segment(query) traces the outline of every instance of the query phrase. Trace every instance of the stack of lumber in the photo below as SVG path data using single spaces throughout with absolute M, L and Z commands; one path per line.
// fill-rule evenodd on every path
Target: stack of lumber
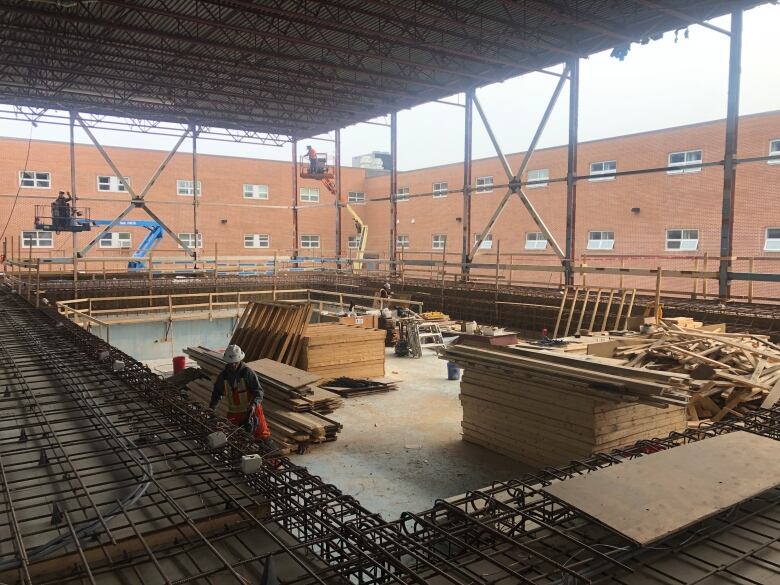
M 339 377 L 321 384 L 322 388 L 335 393 L 343 397 L 363 396 L 364 395 L 391 391 L 397 389 L 397 383 L 390 379 L 358 379 L 346 377 Z
M 289 365 L 294 365 L 300 357 L 302 346 L 302 337 L 312 314 L 311 304 L 289 304 L 265 302 L 255 302 L 248 304 L 229 343 L 239 345 L 245 353 L 247 361 L 268 358 Z
M 302 453 L 311 444 L 335 440 L 343 425 L 324 416 L 343 405 L 343 400 L 336 394 L 314 384 L 320 377 L 266 358 L 246 363 L 257 374 L 265 394 L 263 405 L 267 421 L 274 440 Z M 197 363 L 208 378 L 191 381 L 187 386 L 191 396 L 205 404 L 209 403 L 215 379 L 225 365 L 219 353 L 202 347 L 186 348 L 185 353 Z M 227 412 L 226 401 L 222 400 L 217 407 L 217 414 L 225 416 Z
M 463 438 L 533 466 L 560 465 L 595 453 L 628 446 L 640 440 L 685 430 L 687 393 L 682 389 L 686 375 L 625 367 L 596 358 L 528 348 L 512 348 L 449 346 L 440 356 L 456 363 L 464 369 L 460 396 L 463 409 Z
M 673 373 L 688 373 L 687 389 L 691 396 L 688 412 L 689 420 L 718 422 L 727 416 L 739 417 L 749 410 L 761 407 L 768 408 L 780 400 L 780 347 L 772 343 L 764 336 L 737 333 L 709 332 L 693 327 L 680 327 L 681 319 L 665 320 L 662 330 L 652 335 L 643 342 L 616 348 L 613 355 L 626 360 L 627 366 Z
M 309 324 L 305 332 L 302 351 L 297 365 L 301 369 L 318 374 L 320 378 L 330 378 L 343 376 L 357 378 L 379 377 L 384 376 L 385 353 L 384 346 L 386 331 L 370 329 L 359 326 L 334 323 Z

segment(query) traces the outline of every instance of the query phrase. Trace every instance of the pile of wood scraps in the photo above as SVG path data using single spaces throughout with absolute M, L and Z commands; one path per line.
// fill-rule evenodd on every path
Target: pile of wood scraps
M 770 342 L 767 337 L 747 334 L 704 331 L 698 328 L 681 327 L 678 320 L 664 320 L 663 329 L 641 342 L 616 348 L 613 355 L 626 360 L 626 366 L 687 375 L 686 387 L 691 396 L 688 412 L 690 420 L 699 421 L 707 419 L 715 423 L 727 416 L 739 417 L 749 410 L 773 406 L 780 398 L 780 347 Z
M 631 445 L 640 440 L 684 430 L 687 424 L 685 408 L 689 397 L 684 388 L 686 375 L 620 366 L 612 361 L 531 348 L 472 347 L 455 345 L 445 349 L 440 356 L 464 368 L 460 396 L 463 407 L 463 438 L 534 466 L 558 465 L 598 452 Z
M 313 312 L 311 304 L 290 304 L 263 302 L 253 302 L 245 308 L 229 343 L 239 345 L 246 354 L 246 361 L 268 358 L 289 365 L 295 365 L 301 357 L 303 336 Z
M 262 359 L 246 363 L 257 374 L 265 393 L 263 406 L 273 439 L 300 453 L 312 444 L 335 440 L 343 425 L 325 416 L 343 405 L 343 400 L 336 394 L 316 385 L 319 376 L 267 359 Z M 185 349 L 185 353 L 197 362 L 208 378 L 191 381 L 187 386 L 192 396 L 205 404 L 209 403 L 215 379 L 224 366 L 220 353 L 201 347 Z M 228 410 L 224 400 L 217 406 L 217 414 L 224 416 Z
M 343 397 L 351 397 L 392 391 L 397 389 L 397 382 L 388 378 L 380 379 L 358 379 L 346 377 L 339 377 L 322 383 L 321 387 L 327 390 L 335 393 Z
M 386 332 L 361 326 L 332 323 L 310 324 L 305 331 L 300 358 L 297 365 L 301 369 L 318 374 L 318 378 L 330 378 L 342 376 L 358 378 L 379 377 L 384 376 L 385 354 L 384 344 Z

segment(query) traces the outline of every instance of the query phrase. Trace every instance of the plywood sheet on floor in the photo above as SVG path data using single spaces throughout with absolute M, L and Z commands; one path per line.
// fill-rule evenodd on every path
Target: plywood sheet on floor
M 746 432 L 734 432 L 663 451 L 551 485 L 545 491 L 641 545 L 652 543 L 755 496 L 780 484 L 780 441 Z

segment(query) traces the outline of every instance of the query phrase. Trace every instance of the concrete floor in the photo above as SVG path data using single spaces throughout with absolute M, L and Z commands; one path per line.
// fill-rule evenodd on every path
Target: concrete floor
M 462 409 L 459 400 L 459 382 L 446 380 L 446 363 L 431 353 L 420 359 L 397 358 L 390 348 L 387 353 L 386 376 L 399 381 L 399 391 L 345 399 L 345 405 L 330 416 L 345 425 L 337 441 L 314 448 L 304 455 L 294 456 L 295 461 L 357 499 L 370 510 L 380 514 L 386 519 L 395 519 L 404 511 L 421 511 L 430 507 L 436 498 L 446 498 L 486 486 L 497 480 L 511 479 L 533 470 L 527 466 L 481 447 L 464 442 L 461 438 Z

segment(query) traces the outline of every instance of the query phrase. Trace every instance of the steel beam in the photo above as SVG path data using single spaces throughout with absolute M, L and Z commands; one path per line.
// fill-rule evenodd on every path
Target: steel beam
M 390 136 L 391 163 L 390 186 L 390 231 L 389 256 L 391 263 L 390 270 L 394 272 L 396 268 L 395 264 L 397 248 L 397 192 L 398 188 L 397 181 L 397 112 L 391 113 Z
M 193 268 L 197 269 L 197 237 L 199 232 L 198 228 L 199 202 L 198 179 L 197 166 L 197 125 L 191 124 L 189 128 L 192 141 L 192 160 L 193 216 L 194 250 L 193 256 L 195 264 Z
M 298 139 L 294 136 L 291 143 L 292 169 L 292 175 L 291 179 L 292 193 L 291 197 L 292 221 L 292 247 L 291 258 L 297 258 L 299 232 L 298 225 L 298 185 L 299 167 L 297 151 L 297 145 Z
M 70 174 L 70 188 L 72 199 L 72 208 L 77 208 L 77 194 L 76 171 L 75 146 L 75 133 L 76 113 L 73 111 L 69 111 L 69 152 Z M 72 232 L 72 252 L 74 256 L 77 254 L 77 232 Z
M 469 264 L 471 260 L 469 250 L 471 234 L 472 160 L 473 136 L 473 112 L 475 89 L 471 88 L 465 93 L 464 122 L 464 152 L 463 175 L 463 200 L 462 223 L 462 267 L 461 271 L 463 280 L 467 282 L 469 275 Z
M 730 294 L 729 273 L 731 271 L 733 248 L 734 204 L 736 173 L 735 159 L 738 145 L 739 103 L 743 18 L 742 11 L 734 11 L 731 16 L 731 25 L 726 127 L 724 163 L 724 173 L 720 243 L 719 282 L 719 297 L 723 300 L 728 299 Z
M 565 270 L 565 281 L 567 285 L 572 285 L 574 280 L 573 266 L 576 242 L 576 200 L 578 149 L 578 124 L 579 102 L 579 60 L 575 59 L 567 63 L 570 71 L 569 96 L 569 129 L 567 152 L 567 178 L 565 258 L 564 262 Z
M 340 129 L 335 129 L 335 142 L 334 167 L 335 171 L 334 175 L 335 181 L 335 202 L 334 202 L 336 217 L 336 235 L 335 254 L 337 258 L 340 258 L 342 251 L 342 224 L 341 201 L 341 140 Z

